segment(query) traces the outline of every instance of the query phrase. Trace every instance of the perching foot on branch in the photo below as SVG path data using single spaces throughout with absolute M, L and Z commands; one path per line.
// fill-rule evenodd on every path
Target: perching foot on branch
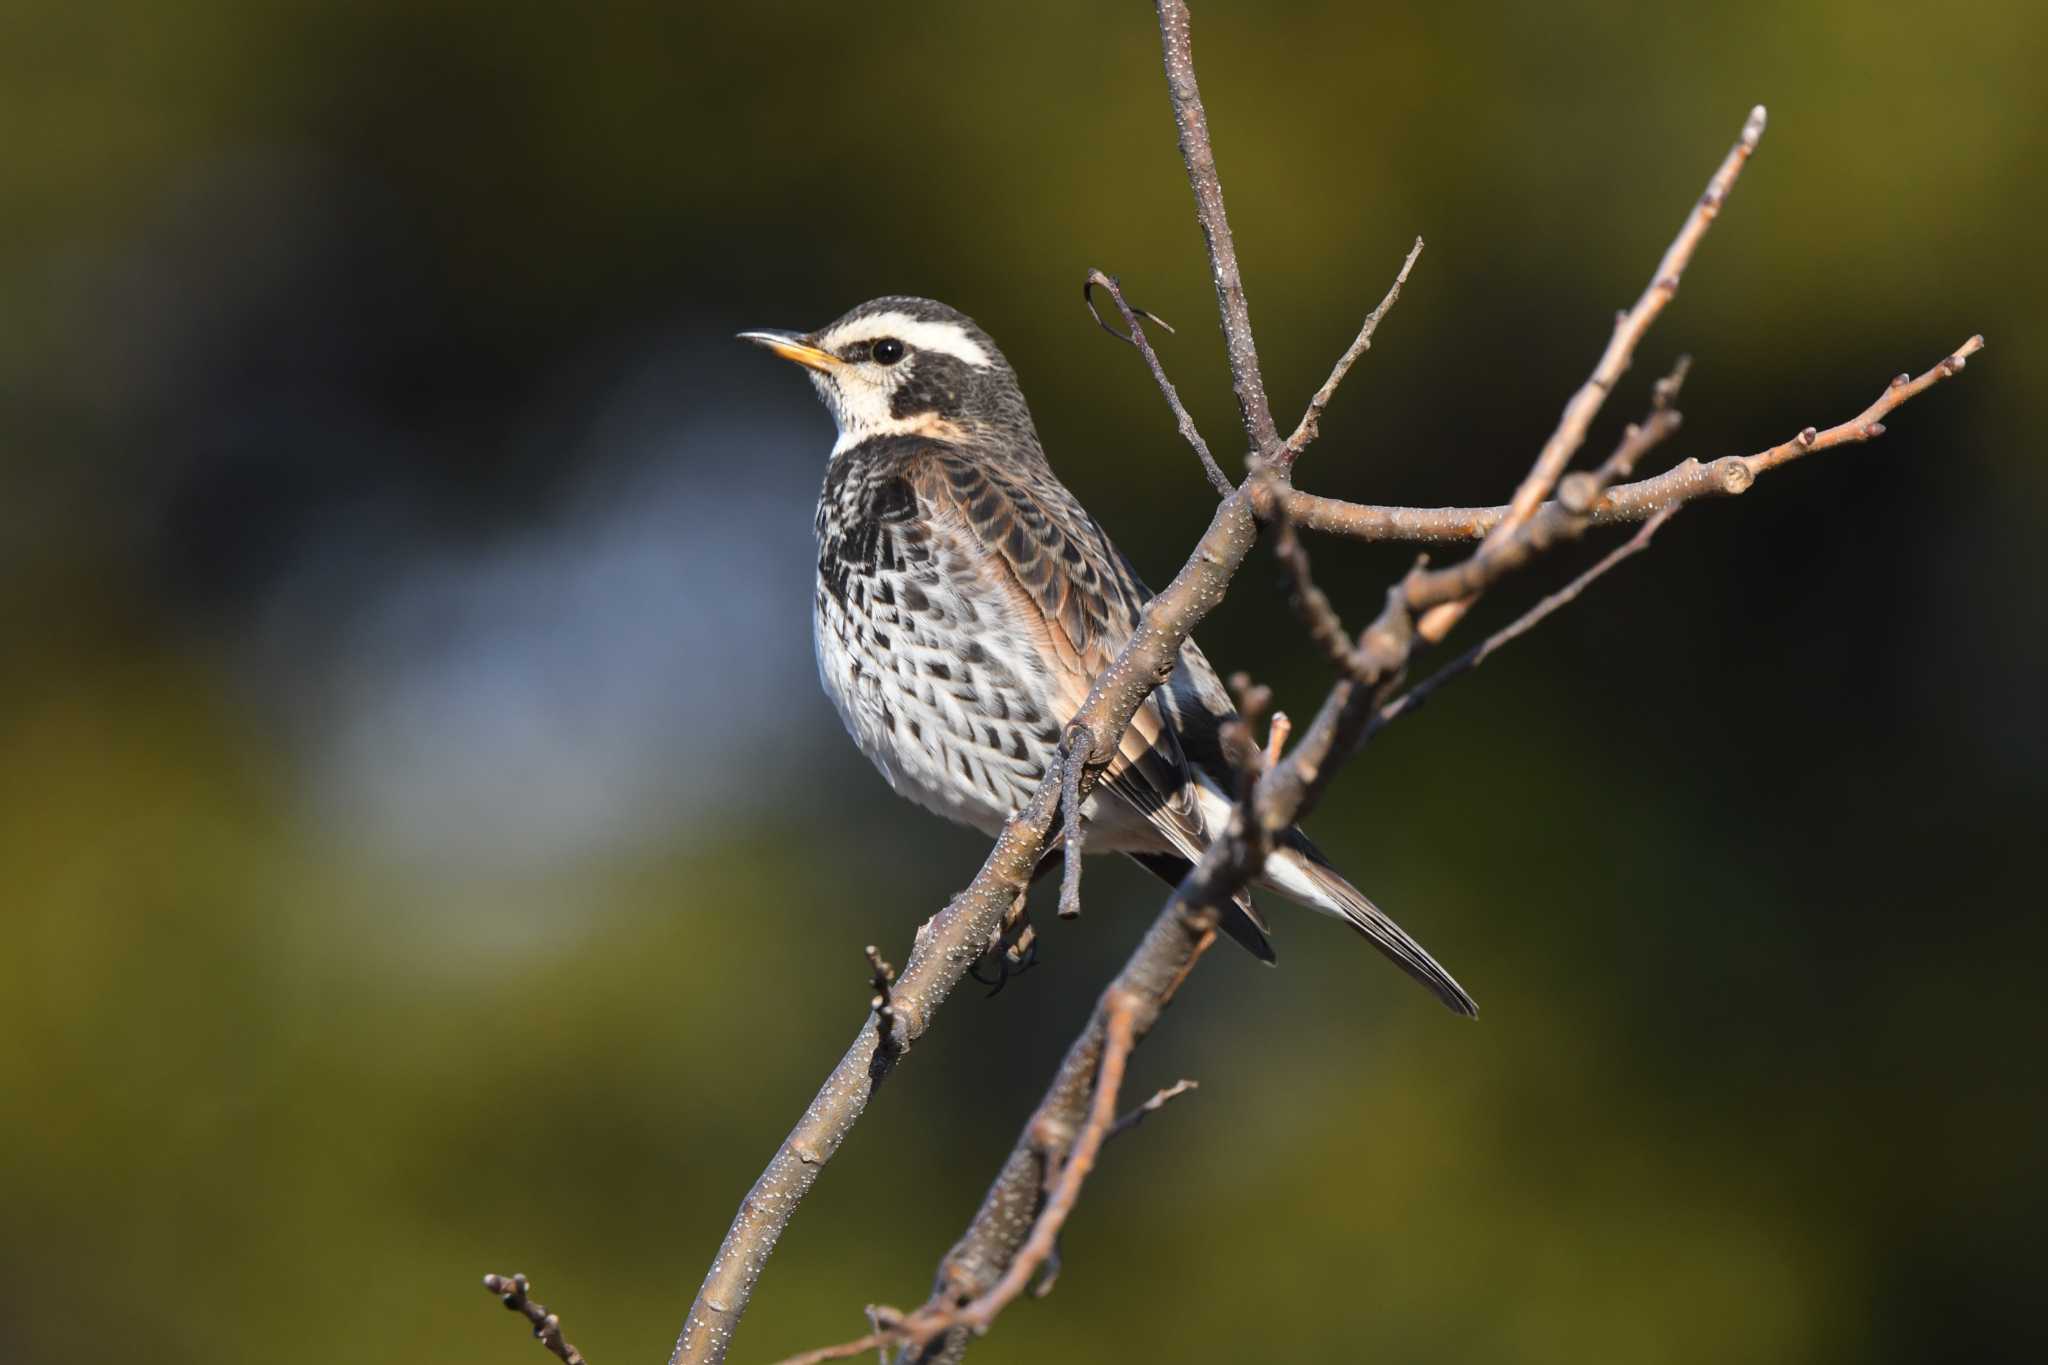
M 1028 914 L 1027 892 L 1020 891 L 988 946 L 977 962 L 968 969 L 968 976 L 985 987 L 990 998 L 1000 993 L 1012 978 L 1023 974 L 1038 965 L 1038 938 Z M 1049 862 L 1042 865 L 1039 875 L 1053 864 Z

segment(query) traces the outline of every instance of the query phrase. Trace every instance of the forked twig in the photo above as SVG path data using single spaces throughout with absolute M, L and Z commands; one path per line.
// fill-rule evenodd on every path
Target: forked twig
M 1593 419 L 1631 361 L 1637 344 L 1676 292 L 1697 245 L 1720 210 L 1739 173 L 1758 144 L 1766 126 L 1766 111 L 1760 104 L 1752 110 L 1740 134 L 1665 253 L 1649 284 L 1632 307 L 1618 315 L 1612 336 L 1591 376 L 1568 402 L 1559 423 L 1516 490 L 1504 517 L 1489 533 L 1480 553 L 1514 535 L 1551 493 L 1583 441 Z M 1468 598 L 1438 605 L 1421 618 L 1417 630 L 1431 642 L 1442 640 L 1472 604 Z
M 1663 473 L 1607 488 L 1590 507 L 1589 525 L 1638 524 L 1667 507 L 1705 498 L 1737 496 L 1747 491 L 1761 475 L 1812 453 L 1877 439 L 1887 431 L 1881 418 L 1932 386 L 1959 373 L 1987 343 L 1976 334 L 1919 376 L 1898 375 L 1862 412 L 1823 431 L 1809 426 L 1777 445 L 1750 455 L 1727 455 L 1705 462 L 1692 458 Z M 1283 493 L 1290 522 L 1303 529 L 1372 542 L 1418 543 L 1468 541 L 1487 536 L 1505 520 L 1509 506 L 1420 508 L 1358 504 L 1288 489 Z M 1563 509 L 1555 500 L 1539 507 L 1538 516 L 1549 516 Z
M 877 1329 L 861 1338 L 787 1358 L 779 1365 L 811 1365 L 861 1354 L 892 1343 L 921 1346 L 952 1331 L 983 1334 L 1003 1310 L 1028 1290 L 1040 1269 L 1056 1256 L 1057 1240 L 1104 1143 L 1117 1123 L 1116 1107 L 1126 1065 L 1136 1042 L 1138 1018 L 1149 1006 L 1133 997 L 1117 994 L 1108 1001 L 1104 1039 L 1087 1120 L 1067 1152 L 1030 1233 L 994 1286 L 959 1306 L 935 1301 L 906 1316 L 875 1307 L 870 1310 Z M 1166 1101 L 1155 1096 L 1154 1108 Z
M 1364 738 L 1369 739 L 1399 717 L 1417 712 L 1443 685 L 1479 667 L 1499 649 L 1519 638 L 1558 610 L 1576 600 L 1590 585 L 1627 559 L 1646 549 L 1658 530 L 1678 512 L 1683 504 L 1667 505 L 1642 524 L 1628 540 L 1613 549 L 1561 589 L 1544 597 L 1530 610 L 1380 709 L 1368 724 Z
M 1264 387 L 1191 54 L 1183 0 L 1157 0 L 1169 96 L 1210 259 L 1233 385 L 1251 447 L 1254 478 L 1232 490 L 1143 338 L 1142 313 L 1129 307 L 1111 277 L 1091 273 L 1089 285 L 1108 288 L 1210 480 L 1225 496 L 1179 574 L 1143 608 L 1138 625 L 1072 718 L 1103 752 L 1115 752 L 1135 711 L 1180 661 L 1183 643 L 1222 597 L 1257 536 L 1253 504 L 1279 503 L 1291 525 L 1379 538 L 1484 538 L 1473 557 L 1439 570 L 1419 566 L 1391 588 L 1377 617 L 1348 646 L 1343 674 L 1282 758 L 1277 745 L 1221 833 L 1178 887 L 1076 1041 L 962 1241 L 944 1261 L 926 1324 L 945 1324 L 922 1338 L 905 1333 L 906 1318 L 876 1309 L 873 1332 L 856 1349 L 920 1339 L 919 1358 L 952 1360 L 1043 1267 L 1113 1119 L 1124 1061 L 1214 938 L 1220 912 L 1260 868 L 1272 837 L 1311 808 L 1420 645 L 1442 638 L 1479 593 L 1547 547 L 1604 521 L 1643 520 L 1694 497 L 1743 492 L 1760 473 L 1816 449 L 1882 434 L 1884 413 L 1961 368 L 1983 343 L 1975 337 L 1924 376 L 1896 382 L 1852 424 L 1800 436 L 1760 454 L 1685 465 L 1639 483 L 1620 483 L 1656 417 L 1623 439 L 1628 458 L 1566 481 L 1565 471 L 1647 327 L 1663 307 L 1763 127 L 1759 108 L 1634 307 L 1623 314 L 1593 376 L 1573 398 L 1509 503 L 1498 509 L 1388 509 L 1308 497 L 1286 486 L 1298 445 L 1279 442 Z M 770 1252 L 804 1197 L 904 1048 L 919 1036 L 1017 900 L 1055 835 L 1058 806 L 1077 812 L 1100 775 L 1077 763 L 1046 772 L 1026 807 L 1007 821 L 976 878 L 922 929 L 902 972 L 887 988 L 889 1023 L 876 1010 L 743 1201 L 695 1298 L 671 1365 L 722 1362 Z M 516 1276 L 517 1306 L 565 1363 L 581 1361 Z M 1348 350 L 1295 431 L 1305 446 L 1354 354 Z M 1352 346 L 1361 355 L 1394 290 Z M 1299 583 L 1314 587 L 1302 554 Z M 837 1349 L 800 1359 L 836 1359 Z

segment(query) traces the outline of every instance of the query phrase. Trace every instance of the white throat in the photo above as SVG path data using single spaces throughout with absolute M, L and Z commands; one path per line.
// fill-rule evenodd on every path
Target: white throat
M 956 322 L 925 320 L 894 308 L 859 316 L 816 336 L 815 345 L 845 360 L 829 373 L 813 372 L 810 377 L 839 429 L 832 454 L 835 458 L 859 444 L 883 436 L 920 436 L 941 440 L 962 440 L 960 427 L 929 412 L 898 417 L 893 407 L 896 392 L 920 357 L 941 354 L 975 369 L 988 369 L 997 363 L 990 350 Z M 900 369 L 858 359 L 866 347 L 885 338 L 895 339 L 909 348 L 910 361 Z
M 830 453 L 835 459 L 858 445 L 877 437 L 900 436 L 917 436 L 929 439 L 956 442 L 965 439 L 966 434 L 960 426 L 933 413 L 927 412 L 899 418 L 885 412 L 880 419 L 852 422 L 828 398 L 827 405 L 833 414 L 840 430 Z

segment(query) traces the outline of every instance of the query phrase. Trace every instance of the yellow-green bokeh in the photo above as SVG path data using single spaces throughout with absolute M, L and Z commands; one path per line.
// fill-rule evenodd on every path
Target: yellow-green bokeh
M 12 3 L 0 15 L 0 554 L 0 859 L 0 1259 L 10 1360 L 486 1361 L 538 1357 L 476 1285 L 484 1270 L 527 1270 L 598 1365 L 659 1359 L 738 1198 L 861 1018 L 864 943 L 894 955 L 975 864 L 979 842 L 886 797 L 803 674 L 804 602 L 743 624 L 796 661 L 767 703 L 704 656 L 707 734 L 770 702 L 794 717 L 757 742 L 784 782 L 769 801 L 643 802 L 625 835 L 535 857 L 395 848 L 319 796 L 325 660 L 367 606 L 346 591 L 390 543 L 422 564 L 531 545 L 611 456 L 606 395 L 628 370 L 722 441 L 680 447 L 679 468 L 745 484 L 756 429 L 823 461 L 829 432 L 795 379 L 711 347 L 742 326 L 810 326 L 881 292 L 926 292 L 974 312 L 1022 372 L 1054 462 L 1153 579 L 1169 572 L 1203 523 L 1206 491 L 1139 366 L 1086 322 L 1076 285 L 1096 265 L 1181 328 L 1165 358 L 1219 450 L 1236 448 L 1211 299 L 1144 5 L 98 4 Z M 993 1360 L 1812 1361 L 2022 1358 L 2041 1346 L 2041 898 L 2044 309 L 2039 265 L 2048 19 L 2038 4 L 1611 4 L 1197 5 L 1197 53 L 1276 406 L 1298 406 L 1420 233 L 1429 250 L 1302 470 L 1310 487 L 1386 501 L 1492 501 L 1510 486 L 1754 102 L 1772 128 L 1600 435 L 1606 438 L 1678 352 L 1696 356 L 1676 456 L 1746 451 L 1853 414 L 1890 377 L 1985 331 L 1984 359 L 1894 418 L 1884 442 L 1829 454 L 1677 520 L 1650 555 L 1389 736 L 1318 815 L 1317 838 L 1470 984 L 1486 1013 L 1463 1027 L 1332 926 L 1276 907 L 1281 968 L 1209 963 L 1134 1066 L 1140 1088 L 1194 1075 L 1203 1088 L 1111 1151 L 1068 1235 L 1058 1293 L 1013 1311 L 977 1353 Z M 1043 927 L 1047 963 L 991 1001 L 963 993 L 882 1094 L 777 1251 L 736 1358 L 763 1359 L 859 1332 L 864 1302 L 915 1300 L 1156 892 L 1137 874 L 1091 864 L 1087 916 Z M 1259 558 L 1202 637 L 1223 668 L 1253 666 L 1301 713 L 1321 681 Z M 1343 608 L 1361 616 L 1408 555 L 1328 545 L 1317 566 Z M 777 483 L 744 514 L 800 538 L 811 509 Z M 479 801 L 538 802 L 551 776 L 533 769 Z M 755 781 L 752 757 L 721 754 L 696 785 Z M 344 610 L 278 589 L 316 564 Z M 607 707 L 567 680 L 562 726 Z M 673 585 L 685 605 L 736 590 L 711 576 Z

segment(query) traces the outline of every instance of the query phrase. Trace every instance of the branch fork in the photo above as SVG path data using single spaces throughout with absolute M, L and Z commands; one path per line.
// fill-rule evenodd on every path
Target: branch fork
M 1272 418 L 1192 58 L 1186 3 L 1157 0 L 1169 99 L 1210 262 L 1232 383 L 1250 453 L 1243 483 L 1225 477 L 1154 352 L 1143 323 L 1160 320 L 1128 303 L 1115 276 L 1091 270 L 1083 296 L 1099 324 L 1138 349 L 1220 501 L 1202 538 L 1071 720 L 1058 763 L 1001 831 L 975 879 L 922 927 L 900 975 L 870 945 L 871 1016 L 744 1200 L 688 1314 L 670 1365 L 721 1363 L 770 1250 L 873 1093 L 982 952 L 1021 911 L 1023 893 L 1054 842 L 1063 845 L 1061 917 L 1079 913 L 1082 808 L 1136 709 L 1177 663 L 1183 642 L 1220 599 L 1266 522 L 1296 610 L 1337 677 L 1309 723 L 1298 730 L 1275 712 L 1258 755 L 1222 832 L 1169 898 L 1075 1040 L 960 1242 L 942 1259 L 930 1299 L 912 1314 L 871 1305 L 867 1336 L 791 1359 L 811 1363 L 897 1347 L 899 1361 L 953 1362 L 1018 1296 L 1051 1288 L 1060 1236 L 1104 1144 L 1195 1086 L 1184 1080 L 1117 1118 L 1129 1058 L 1215 939 L 1221 910 L 1260 870 L 1272 838 L 1311 811 L 1334 774 L 1366 738 L 1576 598 L 1591 583 L 1643 549 L 1683 504 L 1698 498 L 1741 494 L 1763 473 L 1817 450 L 1878 438 L 1894 408 L 1961 371 L 1985 343 L 1975 336 L 1916 379 L 1901 374 L 1859 415 L 1824 431 L 1808 425 L 1784 443 L 1751 455 L 1684 461 L 1662 474 L 1629 482 L 1642 458 L 1679 428 L 1675 400 L 1685 363 L 1653 387 L 1651 408 L 1593 471 L 1569 468 L 1651 324 L 1673 297 L 1695 250 L 1764 132 L 1764 109 L 1755 109 L 1633 306 L 1620 312 L 1597 366 L 1572 398 L 1508 503 L 1494 508 L 1401 508 L 1349 503 L 1296 490 L 1291 477 L 1337 390 L 1396 301 L 1423 247 L 1419 240 L 1284 442 Z M 1418 650 L 1443 640 L 1484 591 L 1540 553 L 1599 524 L 1642 522 L 1631 540 L 1398 699 L 1390 700 Z M 1480 542 L 1471 557 L 1437 569 L 1423 560 L 1387 590 L 1378 615 L 1354 637 L 1315 580 L 1299 529 L 1369 540 Z M 583 1365 L 555 1316 L 530 1297 L 524 1276 L 484 1280 L 565 1365 Z M 1239 675 L 1242 738 L 1248 742 L 1272 695 Z M 1127 330 L 1118 333 L 1094 309 L 1098 287 L 1113 301 Z

